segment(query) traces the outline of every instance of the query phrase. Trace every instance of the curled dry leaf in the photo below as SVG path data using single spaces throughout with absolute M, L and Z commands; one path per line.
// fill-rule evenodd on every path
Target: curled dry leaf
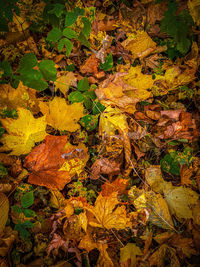
M 102 159 L 97 159 L 92 166 L 90 177 L 92 179 L 98 179 L 101 173 L 102 174 L 115 175 L 120 173 L 120 167 L 121 163 L 117 163 L 116 161 L 106 158 L 100 158 Z

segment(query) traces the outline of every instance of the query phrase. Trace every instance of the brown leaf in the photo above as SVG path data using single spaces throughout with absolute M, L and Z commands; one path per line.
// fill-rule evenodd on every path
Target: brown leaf
M 102 196 L 108 196 L 114 192 L 118 192 L 119 194 L 120 195 L 124 193 L 126 193 L 126 186 L 127 188 L 128 181 L 127 179 L 123 179 L 117 178 L 114 182 L 110 183 L 106 182 L 106 183 L 102 185 Z
M 93 53 L 90 57 L 86 59 L 85 63 L 80 67 L 80 70 L 82 74 L 92 74 L 96 75 L 98 72 L 99 59 L 97 59 L 96 55 Z
M 121 164 L 107 158 L 100 158 L 102 159 L 97 159 L 93 165 L 92 165 L 90 178 L 95 180 L 99 178 L 100 174 L 102 174 L 115 175 L 120 173 L 120 166 Z
M 74 172 L 70 173 L 72 172 L 68 169 L 70 161 L 65 161 L 70 159 L 74 160 L 74 158 L 67 157 L 71 152 L 70 156 L 74 152 L 76 157 L 80 160 L 80 156 L 78 152 L 79 150 L 76 153 L 76 148 L 70 148 L 70 151 L 64 148 L 66 144 L 67 140 L 67 136 L 50 136 L 50 135 L 46 137 L 45 142 L 38 146 L 34 148 L 30 154 L 26 157 L 24 166 L 31 171 L 29 178 L 29 182 L 36 185 L 45 186 L 52 189 L 57 189 L 62 190 L 65 185 L 70 182 L 71 178 L 74 174 Z

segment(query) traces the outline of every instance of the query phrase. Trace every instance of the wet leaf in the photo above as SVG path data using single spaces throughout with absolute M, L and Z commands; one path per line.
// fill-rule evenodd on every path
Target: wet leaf
M 140 248 L 133 243 L 128 243 L 126 246 L 120 249 L 120 260 L 121 266 L 125 266 L 123 265 L 127 264 L 127 266 L 131 266 L 131 267 L 135 266 L 136 262 L 136 257 L 141 255 L 143 254 Z

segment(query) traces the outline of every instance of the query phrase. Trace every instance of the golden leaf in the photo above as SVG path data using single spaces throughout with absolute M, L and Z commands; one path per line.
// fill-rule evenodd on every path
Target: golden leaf
M 197 25 L 198 27 L 200 24 L 200 4 L 199 0 L 189 0 L 188 3 L 188 5 L 189 11 L 194 21 Z
M 57 97 L 53 97 L 55 98 L 51 101 L 47 103 L 41 102 L 39 105 L 42 113 L 46 115 L 46 120 L 48 124 L 58 130 L 62 131 L 66 130 L 67 131 L 73 132 L 79 129 L 80 125 L 76 122 L 78 122 L 80 118 L 84 116 L 83 112 L 84 108 L 82 103 L 74 103 L 70 105 L 67 105 L 65 99 L 63 98 Z
M 99 227 L 109 229 L 115 228 L 116 230 L 124 229 L 131 226 L 130 219 L 126 217 L 126 211 L 125 206 L 118 207 L 115 209 L 116 205 L 120 203 L 117 199 L 117 192 L 113 192 L 111 195 L 103 197 L 101 194 L 97 197 L 95 204 L 95 206 L 87 206 L 86 209 L 92 213 L 96 219 L 96 221 L 89 220 L 89 224 L 94 227 Z
M 6 129 L 7 133 L 8 134 L 4 134 L 1 140 L 1 142 L 4 144 L 0 151 L 7 151 L 12 150 L 9 155 L 16 155 L 18 156 L 24 154 L 28 154 L 34 146 L 36 142 L 39 142 L 43 140 L 47 134 L 45 130 L 46 128 L 45 116 L 35 119 L 30 111 L 23 108 L 19 108 L 17 109 L 18 113 L 18 118 L 16 119 L 7 118 L 5 119 L 1 119 L 2 126 Z
M 143 32 L 139 32 L 135 35 L 136 34 L 129 34 L 127 39 L 126 40 L 122 42 L 122 46 L 127 50 L 130 50 L 133 55 L 133 60 L 139 57 L 140 58 L 142 58 L 148 55 L 156 49 L 156 44 L 147 33 L 148 32 L 141 31 Z
M 123 264 L 127 263 L 127 267 L 128 266 L 132 267 L 135 266 L 136 262 L 136 257 L 143 254 L 140 248 L 133 243 L 128 243 L 126 246 L 120 249 L 120 263 Z
M 68 91 L 70 86 L 75 86 L 76 88 L 77 84 L 77 79 L 74 74 L 73 72 L 67 72 L 66 74 L 59 77 L 57 79 L 55 83 L 55 90 L 56 92 L 59 88 L 61 92 L 65 95 Z

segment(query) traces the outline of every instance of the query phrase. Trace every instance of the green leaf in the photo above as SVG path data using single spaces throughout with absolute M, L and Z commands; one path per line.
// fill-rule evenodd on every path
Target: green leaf
M 21 206 L 24 208 L 28 208 L 33 205 L 34 201 L 34 198 L 33 191 L 32 191 L 25 193 L 21 199 Z
M 20 77 L 24 85 L 37 90 L 37 91 L 41 91 L 45 90 L 48 86 L 47 82 L 46 82 L 42 79 L 43 77 L 41 73 L 37 70 L 31 69 L 32 70 L 27 69 Z
M 4 177 L 3 176 L 8 174 L 7 170 L 0 161 L 0 177 Z
M 32 52 L 30 53 L 29 53 L 24 56 L 23 57 L 20 61 L 19 66 L 17 70 L 21 75 L 24 71 L 26 73 L 28 69 L 31 69 L 37 65 L 37 59 L 34 53 Z
M 84 97 L 82 93 L 78 91 L 74 91 L 76 92 L 71 92 L 68 96 L 68 100 L 72 103 L 70 104 L 77 102 L 82 102 L 84 99 Z
M 75 64 L 72 63 L 72 64 L 66 66 L 65 69 L 67 71 L 71 71 L 71 72 L 75 71 Z
M 53 4 L 53 9 L 52 9 L 49 11 L 47 12 L 50 14 L 55 14 L 59 19 L 63 13 L 63 11 L 65 8 L 65 6 L 61 4 L 57 3 Z
M 101 104 L 101 103 L 97 101 L 96 103 L 96 101 L 92 103 L 92 110 L 94 115 L 96 115 L 104 111 L 105 110 L 105 106 Z
M 89 85 L 88 80 L 85 76 L 83 79 L 79 81 L 77 87 L 79 91 L 87 91 L 89 89 Z
M 8 61 L 4 60 L 5 61 L 1 61 L 0 64 L 0 69 L 2 69 L 4 71 L 3 76 L 3 77 L 7 77 L 12 75 L 12 69 L 10 63 Z
M 87 115 L 83 117 L 82 117 L 80 121 L 80 123 L 87 131 L 91 131 L 95 129 L 97 127 L 98 123 L 98 116 L 91 115 Z
M 73 12 L 69 12 L 71 11 L 67 12 L 65 19 L 65 26 L 70 26 L 74 23 L 77 21 L 75 20 L 79 17 Z
M 83 45 L 89 48 L 90 48 L 91 44 L 89 42 L 86 38 L 84 34 L 82 33 L 84 32 L 80 32 L 79 37 L 78 35 L 78 39 L 82 44 Z
M 66 51 L 66 55 L 69 56 L 72 50 L 73 46 L 72 42 L 68 39 L 66 38 L 64 38 L 60 40 L 58 46 L 58 50 L 61 51 L 65 45 Z
M 102 64 L 101 62 L 100 67 L 100 69 L 104 69 L 102 70 L 106 71 L 110 70 L 113 66 L 113 57 L 111 52 L 106 58 L 104 63 Z
M 160 161 L 161 167 L 162 169 L 168 173 L 171 173 L 175 175 L 180 175 L 180 168 L 179 161 L 177 159 L 177 153 L 175 152 L 171 152 L 173 153 L 166 154 L 164 158 Z
M 74 32 L 76 31 L 74 31 L 70 28 L 65 28 L 63 31 L 63 35 L 68 38 L 70 39 L 75 38 L 77 38 L 77 34 Z
M 86 91 L 83 93 L 84 99 L 84 105 L 85 107 L 89 112 L 92 108 L 92 104 L 94 99 L 95 100 L 97 96 L 96 95 L 94 91 Z
M 49 33 L 46 39 L 48 41 L 52 42 L 56 42 L 62 37 L 62 33 L 60 29 L 55 27 L 49 32 Z
M 36 214 L 33 210 L 29 209 L 24 209 L 23 212 L 24 216 L 28 218 L 31 218 L 36 216 Z
M 11 208 L 13 212 L 19 214 L 23 212 L 21 211 L 23 211 L 21 207 L 16 205 L 13 205 Z
M 74 7 L 74 13 L 77 17 L 81 15 L 84 15 L 85 11 L 83 8 L 76 7 L 75 9 Z
M 55 63 L 51 60 L 45 60 L 41 61 L 38 65 L 38 66 L 42 74 L 44 79 L 47 80 L 56 81 L 57 77 L 57 70 L 55 66 Z
M 83 25 L 84 23 L 84 27 L 82 31 L 82 32 L 85 36 L 89 37 L 89 36 L 91 32 L 91 23 L 87 18 L 83 17 L 82 19 Z

